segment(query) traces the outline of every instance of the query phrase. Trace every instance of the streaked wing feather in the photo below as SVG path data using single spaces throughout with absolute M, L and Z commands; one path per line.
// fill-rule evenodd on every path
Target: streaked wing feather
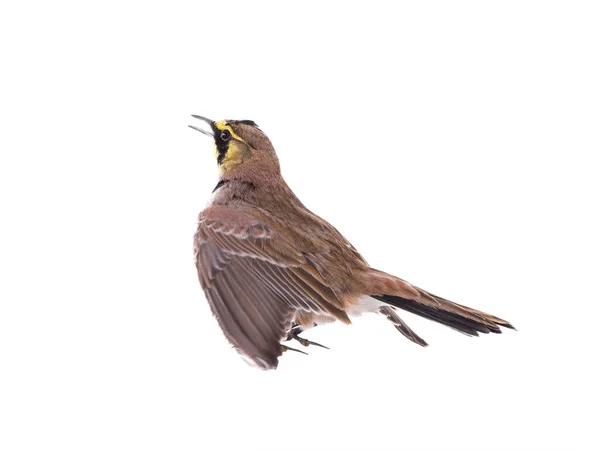
M 195 240 L 195 251 L 199 278 L 213 312 L 226 336 L 235 348 L 259 366 L 265 368 L 277 367 L 277 359 L 282 353 L 281 340 L 285 338 L 296 314 L 299 310 L 323 315 L 333 315 L 343 320 L 345 313 L 337 307 L 339 301 L 333 291 L 315 277 L 313 268 L 307 265 L 306 257 L 295 249 L 273 230 L 245 213 L 221 206 L 212 206 L 201 213 Z
M 287 283 L 286 279 L 281 272 L 276 266 L 268 264 L 262 264 L 259 276 L 264 284 L 265 283 L 278 293 L 282 300 L 294 308 L 304 310 L 308 312 L 312 312 L 318 309 L 324 314 L 326 313 L 319 305 L 306 300 L 302 293 L 294 286 Z

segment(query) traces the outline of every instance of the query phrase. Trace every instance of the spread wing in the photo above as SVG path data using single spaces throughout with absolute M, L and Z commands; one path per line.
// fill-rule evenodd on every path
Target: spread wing
M 247 213 L 227 207 L 218 205 L 209 207 L 200 214 L 198 230 L 195 237 L 195 255 L 199 278 L 211 308 L 224 333 L 233 346 L 257 365 L 263 368 L 275 368 L 282 349 L 280 342 L 286 335 L 297 312 L 302 311 L 334 316 L 343 321 L 348 321 L 336 295 L 324 282 L 317 267 L 312 264 L 310 257 L 297 249 L 275 230 Z

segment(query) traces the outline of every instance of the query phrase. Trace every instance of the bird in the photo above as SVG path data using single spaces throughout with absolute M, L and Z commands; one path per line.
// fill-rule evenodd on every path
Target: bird
M 304 346 L 324 346 L 299 336 L 312 327 L 338 321 L 349 325 L 352 317 L 371 312 L 384 316 L 406 338 L 421 346 L 429 345 L 397 315 L 397 310 L 403 310 L 444 325 L 469 336 L 477 336 L 481 333 L 501 333 L 501 328 L 515 329 L 508 321 L 478 310 L 447 300 L 388 273 L 372 268 L 356 249 L 336 228 L 304 206 L 282 177 L 279 160 L 270 140 L 253 120 L 213 120 L 197 115 L 191 116 L 207 125 L 190 127 L 212 138 L 219 177 L 207 207 L 198 215 L 198 227 L 194 237 L 194 256 L 199 280 L 213 314 L 229 342 L 247 362 L 262 369 L 275 369 L 283 352 L 290 350 L 304 352 L 283 344 L 294 339 Z

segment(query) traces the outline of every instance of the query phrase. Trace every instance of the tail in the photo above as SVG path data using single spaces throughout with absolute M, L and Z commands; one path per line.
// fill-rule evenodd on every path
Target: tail
M 387 317 L 394 325 L 398 331 L 411 341 L 424 347 L 428 346 L 427 342 L 420 337 L 398 316 L 394 311 L 392 307 L 388 306 L 382 306 L 379 310 L 381 314 Z
M 487 313 L 452 302 L 414 286 L 403 280 L 379 271 L 374 271 L 371 276 L 371 297 L 390 305 L 439 323 L 470 336 L 477 336 L 481 333 L 501 333 L 500 327 L 515 329 L 509 322 Z

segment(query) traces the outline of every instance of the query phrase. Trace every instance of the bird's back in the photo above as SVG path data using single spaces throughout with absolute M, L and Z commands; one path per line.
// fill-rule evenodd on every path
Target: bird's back
M 254 218 L 262 224 L 270 228 L 318 267 L 321 274 L 331 287 L 340 291 L 352 291 L 358 288 L 358 274 L 369 269 L 367 262 L 347 239 L 331 224 L 305 207 L 281 177 L 280 180 L 271 180 L 267 186 L 235 179 L 222 183 L 214 193 L 210 205 L 223 205 L 235 211 L 242 212 Z

